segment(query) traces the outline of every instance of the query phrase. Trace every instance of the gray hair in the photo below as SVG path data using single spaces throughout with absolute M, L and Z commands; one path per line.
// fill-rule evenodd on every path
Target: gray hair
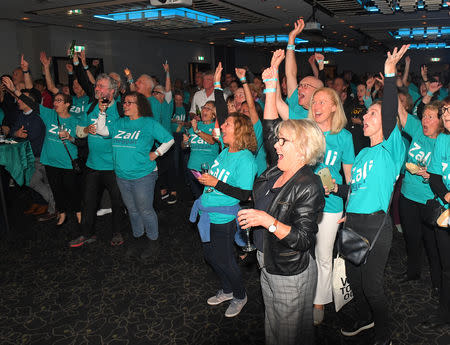
M 118 93 L 118 84 L 116 80 L 115 80 L 107 74 L 106 73 L 102 73 L 98 75 L 96 79 L 96 83 L 100 81 L 101 80 L 108 80 L 110 90 L 114 90 L 114 97 L 116 97 Z

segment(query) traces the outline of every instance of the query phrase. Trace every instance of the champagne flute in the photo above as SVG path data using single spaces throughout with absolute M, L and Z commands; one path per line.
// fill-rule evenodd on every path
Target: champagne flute
M 428 164 L 427 160 L 425 159 L 427 158 L 423 158 L 421 159 L 417 159 L 418 166 L 422 168 L 427 168 Z M 423 178 L 422 183 L 427 184 L 429 183 L 429 179 L 427 178 Z
M 248 229 L 242 229 L 245 242 L 245 246 L 241 248 L 244 252 L 248 253 L 253 251 L 257 249 L 256 248 L 252 242 L 250 232 L 251 228 L 246 228 Z M 250 202 L 240 203 L 241 209 L 249 209 L 253 208 L 252 203 Z
M 205 162 L 201 164 L 201 173 L 204 174 L 208 174 L 210 170 L 210 166 L 208 162 Z M 213 191 L 213 188 L 211 187 L 209 187 L 203 192 L 208 193 L 209 193 Z

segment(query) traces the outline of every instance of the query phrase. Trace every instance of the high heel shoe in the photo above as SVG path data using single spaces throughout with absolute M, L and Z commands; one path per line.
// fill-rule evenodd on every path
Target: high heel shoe
M 68 216 L 67 218 L 67 214 L 66 214 L 64 219 L 60 224 L 59 222 L 62 215 L 60 213 L 57 218 L 57 221 L 56 226 L 59 227 L 60 227 L 66 223 Z

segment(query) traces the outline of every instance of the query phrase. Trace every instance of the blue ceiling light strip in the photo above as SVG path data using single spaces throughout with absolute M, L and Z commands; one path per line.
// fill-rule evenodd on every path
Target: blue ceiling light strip
M 168 19 L 180 17 L 192 20 L 203 25 L 210 25 L 228 23 L 232 20 L 225 18 L 221 18 L 216 16 L 186 8 L 162 9 L 152 9 L 114 13 L 103 15 L 94 15 L 95 18 L 120 22 L 136 22 L 153 20 Z
M 429 38 L 429 36 L 433 36 L 440 37 L 450 35 L 450 27 L 423 27 L 421 28 L 402 28 L 395 32 L 389 32 L 390 35 L 396 39 L 407 38 L 413 38 L 418 37 Z
M 294 50 L 297 52 L 304 53 L 325 52 L 323 53 L 338 53 L 343 52 L 343 50 L 338 48 L 332 47 L 309 47 L 307 48 L 302 48 Z
M 450 46 L 443 42 L 434 42 L 430 43 L 426 43 L 410 44 L 410 45 L 409 49 L 418 49 L 416 50 L 425 49 L 437 49 L 450 48 Z
M 234 39 L 234 41 L 241 43 L 252 44 L 268 44 L 287 43 L 289 38 L 288 35 L 284 34 L 280 35 L 269 34 L 269 35 L 247 36 L 243 37 L 245 38 Z M 295 38 L 295 44 L 308 43 L 308 40 L 303 39 L 299 38 Z

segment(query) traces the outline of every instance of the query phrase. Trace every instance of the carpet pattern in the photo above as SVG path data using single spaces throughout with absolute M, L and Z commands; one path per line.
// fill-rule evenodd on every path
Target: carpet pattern
M 85 345 L 197 344 L 264 344 L 264 309 L 256 266 L 244 267 L 243 272 L 249 301 L 239 316 L 229 319 L 224 316 L 227 304 L 211 307 L 206 304 L 206 299 L 214 294 L 218 288 L 218 280 L 203 259 L 200 241 L 196 230 L 188 221 L 189 207 L 181 201 L 172 206 L 159 206 L 158 212 L 161 249 L 159 256 L 145 263 L 125 257 L 126 246 L 112 247 L 109 243 L 111 236 L 111 215 L 97 217 L 98 242 L 78 248 L 69 248 L 66 242 L 78 236 L 78 228 L 73 217 L 61 228 L 56 228 L 54 223 L 39 223 L 21 214 L 27 205 L 27 192 L 21 189 L 11 189 L 9 193 L 12 230 L 9 234 L 2 233 L 0 272 L 0 345 L 32 344 Z M 450 345 L 450 327 L 436 331 L 422 331 L 418 324 L 430 314 L 437 303 L 437 297 L 432 294 L 426 263 L 422 280 L 399 285 L 396 276 L 405 270 L 405 252 L 402 236 L 394 230 L 394 239 L 386 273 L 386 287 L 390 303 L 390 320 L 394 344 Z M 326 307 L 325 320 L 316 330 L 316 344 L 369 344 L 374 334 L 370 329 L 353 338 L 341 337 L 339 330 L 342 324 L 351 317 L 351 306 L 345 306 L 341 312 L 335 313 L 331 304 Z M 126 243 L 132 234 L 128 222 L 123 231 Z

